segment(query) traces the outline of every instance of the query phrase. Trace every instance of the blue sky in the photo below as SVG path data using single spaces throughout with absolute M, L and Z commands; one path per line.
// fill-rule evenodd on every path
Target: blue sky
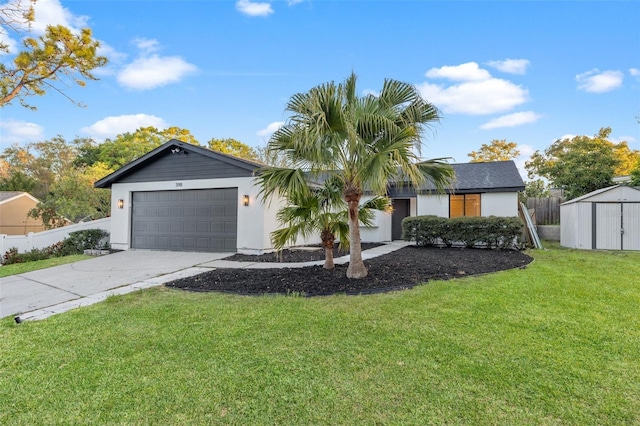
M 467 154 L 495 138 L 517 142 L 522 153 L 520 166 L 534 150 L 543 150 L 555 140 L 568 135 L 593 135 L 602 127 L 612 127 L 612 141 L 626 140 L 632 149 L 640 149 L 640 19 L 640 1 L 494 1 L 348 1 L 296 0 L 282 1 L 216 0 L 183 1 L 37 0 L 35 33 L 47 25 L 60 23 L 76 29 L 89 26 L 102 45 L 101 53 L 109 58 L 110 64 L 94 73 L 101 80 L 88 82 L 85 89 L 61 83 L 64 94 L 86 105 L 79 108 L 55 92 L 26 100 L 38 110 L 27 110 L 17 102 L 0 109 L 0 148 L 55 137 L 91 136 L 100 141 L 143 126 L 187 128 L 204 145 L 210 138 L 234 138 L 256 147 L 264 146 L 273 130 L 287 118 L 284 109 L 290 96 L 328 81 L 341 81 L 355 71 L 361 94 L 378 91 L 386 77 L 414 83 L 428 101 L 440 108 L 443 119 L 425 134 L 424 158 L 452 157 L 455 162 L 468 162 Z M 0 58 L 9 62 L 10 54 Z

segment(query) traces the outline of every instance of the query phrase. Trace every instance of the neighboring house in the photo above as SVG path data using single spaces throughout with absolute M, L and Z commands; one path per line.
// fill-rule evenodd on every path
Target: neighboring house
M 254 173 L 263 165 L 175 140 L 171 140 L 95 183 L 96 188 L 111 188 L 111 244 L 114 249 L 148 249 L 190 251 L 224 251 L 246 253 L 260 253 L 273 250 L 269 235 L 279 227 L 276 217 L 277 210 L 283 205 L 282 200 L 274 200 L 266 205 L 258 196 L 260 189 L 254 184 Z M 362 230 L 362 241 L 377 242 L 398 239 L 397 226 L 405 216 L 433 214 L 446 217 L 464 215 L 480 215 L 517 216 L 517 192 L 524 189 L 524 184 L 513 161 L 492 163 L 453 164 L 457 178 L 454 184 L 455 190 L 441 195 L 433 194 L 428 187 L 417 190 L 409 186 L 392 184 L 389 193 L 394 202 L 394 213 L 377 213 L 375 226 Z
M 31 232 L 38 232 L 44 230 L 45 228 L 41 221 L 37 219 L 29 218 L 28 214 L 31 209 L 35 208 L 39 201 L 36 198 L 25 192 L 20 192 L 12 191 L 8 192 L 0 191 L 0 234 L 13 235 L 25 235 Z
M 560 242 L 562 246 L 580 249 L 638 250 L 640 250 L 640 189 L 619 184 L 592 192 L 561 204 L 560 209 L 560 223 L 561 231 Z

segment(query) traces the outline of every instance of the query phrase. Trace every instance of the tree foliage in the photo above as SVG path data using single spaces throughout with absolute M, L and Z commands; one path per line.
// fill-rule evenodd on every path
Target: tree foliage
M 213 138 L 208 141 L 208 147 L 210 149 L 241 158 L 252 161 L 259 161 L 259 156 L 257 151 L 248 145 L 235 139 L 231 138 L 219 139 Z
M 108 167 L 115 170 L 138 158 L 168 141 L 172 139 L 177 139 L 195 145 L 199 145 L 198 141 L 191 134 L 189 130 L 173 127 L 162 130 L 151 126 L 147 127 L 142 127 L 133 132 L 128 132 L 117 135 L 114 139 L 107 139 L 101 144 L 91 143 L 86 143 L 79 147 L 79 156 L 75 164 L 93 165 L 96 161 L 104 164 Z
M 4 61 L 0 63 L 0 108 L 8 105 L 14 100 L 19 100 L 24 107 L 36 109 L 25 102 L 25 98 L 37 95 L 43 95 L 50 90 L 57 91 L 75 103 L 72 99 L 65 95 L 62 86 L 69 83 L 73 83 L 83 87 L 88 80 L 98 80 L 91 71 L 107 64 L 107 58 L 96 53 L 100 43 L 93 38 L 91 28 L 83 28 L 77 35 L 70 29 L 61 25 L 49 25 L 45 30 L 44 34 L 38 37 L 27 36 L 21 39 L 22 51 L 12 53 L 7 42 L 0 43 L 0 53 L 15 54 L 12 61 Z M 36 18 L 33 7 L 34 1 L 12 0 L 0 7 L 0 39 L 8 37 L 11 32 L 20 37 Z
M 626 142 L 616 144 L 608 140 L 612 128 L 602 128 L 594 137 L 582 136 L 577 136 L 571 139 L 557 140 L 548 148 L 544 152 L 536 151 L 525 165 L 530 178 L 537 176 L 545 177 L 553 187 L 564 189 L 567 199 L 575 198 L 595 190 L 612 185 L 612 179 L 616 174 L 629 175 L 628 159 L 639 155 L 638 151 L 630 151 Z
M 338 181 L 349 212 L 350 258 L 347 276 L 354 279 L 366 277 L 367 271 L 362 259 L 359 220 L 360 201 L 365 189 L 375 195 L 386 196 L 389 179 L 400 179 L 418 186 L 430 178 L 440 190 L 448 185 L 453 175 L 453 169 L 441 159 L 419 162 L 422 128 L 439 119 L 438 109 L 423 99 L 413 85 L 390 79 L 386 79 L 378 97 L 369 94 L 359 98 L 356 89 L 356 77 L 353 73 L 342 84 L 325 83 L 306 92 L 293 95 L 285 108 L 291 115 L 287 122 L 273 134 L 268 144 L 269 151 L 284 153 L 289 167 L 263 167 L 258 177 L 262 197 L 268 200 L 277 193 L 289 198 L 309 193 L 308 180 L 323 181 L 330 178 Z
M 488 144 L 482 144 L 480 149 L 477 151 L 473 151 L 468 154 L 471 163 L 483 162 L 506 161 L 515 159 L 520 155 L 520 151 L 517 148 L 517 143 L 513 142 L 507 142 L 505 138 L 501 140 L 493 140 Z
M 640 159 L 639 159 L 635 166 L 631 171 L 630 173 L 631 181 L 631 185 L 636 186 L 640 186 Z
M 333 251 L 336 238 L 338 240 L 342 249 L 347 249 L 349 245 L 349 238 L 348 207 L 343 198 L 342 182 L 334 177 L 326 180 L 321 186 L 310 186 L 307 190 L 289 194 L 285 206 L 278 211 L 277 219 L 284 227 L 275 231 L 271 235 L 274 248 L 281 250 L 286 244 L 295 244 L 299 236 L 310 238 L 319 235 L 325 254 L 324 269 L 334 269 Z M 380 196 L 370 198 L 359 207 L 359 218 L 361 223 L 368 226 L 372 224 L 373 216 L 373 210 L 388 211 L 392 206 L 389 198 Z

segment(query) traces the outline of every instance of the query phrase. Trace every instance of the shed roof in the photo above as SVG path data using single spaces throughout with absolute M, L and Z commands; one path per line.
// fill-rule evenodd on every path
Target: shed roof
M 611 192 L 619 188 L 624 191 L 631 191 L 630 193 L 640 199 L 640 188 L 628 186 L 623 184 L 618 184 L 616 185 L 596 190 L 584 195 L 571 200 L 565 202 L 561 204 L 561 206 L 586 201 L 599 195 L 604 194 Z

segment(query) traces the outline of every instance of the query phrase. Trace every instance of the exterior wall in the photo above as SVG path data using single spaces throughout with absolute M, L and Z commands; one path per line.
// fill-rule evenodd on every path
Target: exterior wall
M 28 194 L 19 195 L 15 198 L 6 201 L 0 205 L 0 234 L 15 235 L 25 235 L 31 232 L 36 232 L 43 231 L 45 228 L 40 220 L 26 217 L 31 209 L 35 208 L 38 202 L 27 195 Z
M 26 236 L 22 235 L 0 235 L 0 255 L 5 253 L 11 248 L 16 247 L 20 253 L 29 251 L 33 249 L 40 249 L 48 247 L 67 238 L 70 232 L 91 229 L 101 229 L 110 232 L 111 228 L 111 218 L 104 218 L 93 221 L 84 222 L 40 232 L 34 233 L 30 233 Z
M 370 227 L 365 227 L 361 225 L 360 229 L 361 237 L 361 242 L 386 242 L 391 241 L 392 231 L 392 218 L 391 213 L 389 213 L 378 211 L 374 211 L 374 225 Z
M 258 198 L 258 189 L 253 183 L 253 177 L 244 177 L 242 178 L 210 179 L 175 181 L 123 183 L 113 184 L 111 189 L 112 197 L 112 204 L 111 216 L 112 220 L 111 239 L 111 245 L 113 249 L 129 250 L 131 243 L 131 206 L 132 192 L 140 191 L 178 190 L 228 188 L 238 187 L 238 214 L 237 247 L 239 253 L 260 253 L 271 250 L 269 234 L 276 229 L 275 213 L 278 207 L 276 201 L 267 208 Z M 245 206 L 241 203 L 244 194 L 249 195 L 249 206 Z M 118 199 L 124 200 L 124 208 L 118 209 Z
M 616 202 L 620 201 L 625 202 L 640 202 L 640 191 L 633 188 L 624 186 L 620 186 L 600 193 L 592 196 L 585 196 L 584 201 L 593 202 Z
M 492 216 L 507 217 L 514 217 L 518 216 L 518 197 L 517 192 L 502 192 L 498 193 L 481 193 L 481 215 L 484 217 Z
M 433 215 L 441 217 L 449 217 L 449 194 L 438 194 L 436 195 L 417 195 L 416 204 L 416 215 Z
M 591 203 L 586 202 L 584 203 L 576 203 L 561 205 L 560 210 L 561 229 L 560 242 L 561 246 L 580 249 L 592 249 L 592 207 Z

